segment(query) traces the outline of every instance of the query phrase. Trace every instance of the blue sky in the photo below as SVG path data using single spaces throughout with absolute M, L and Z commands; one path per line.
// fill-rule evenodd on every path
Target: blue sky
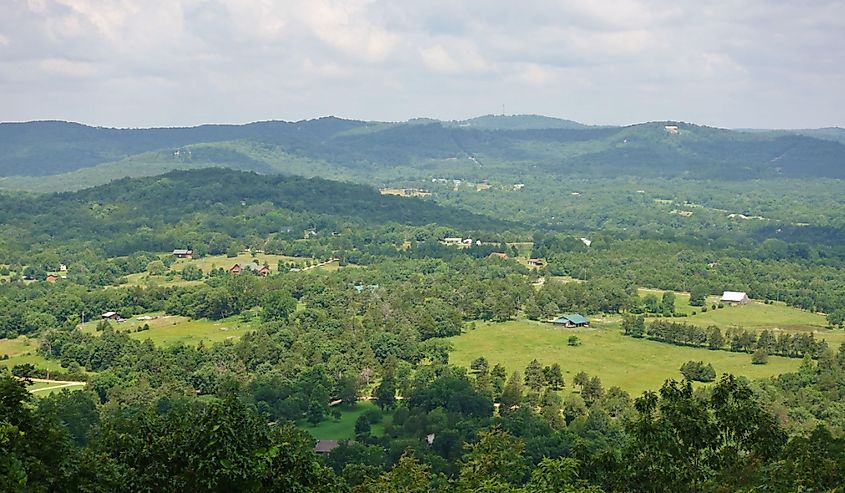
M 672 119 L 724 127 L 795 128 L 845 125 L 845 1 L 586 1 L 510 0 L 343 1 L 201 0 L 6 0 L 0 20 L 0 121 L 63 119 L 96 125 L 129 127 L 232 123 L 274 119 L 295 120 L 329 115 L 368 120 L 403 120 L 416 117 L 458 119 L 499 112 L 544 114 L 597 124 L 621 124 Z

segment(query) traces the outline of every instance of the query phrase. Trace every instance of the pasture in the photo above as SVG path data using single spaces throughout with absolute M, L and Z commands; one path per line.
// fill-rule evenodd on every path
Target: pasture
M 186 317 L 157 314 L 146 314 L 157 318 L 141 321 L 137 320 L 137 316 L 122 322 L 110 322 L 114 330 L 128 333 L 129 337 L 139 340 L 150 339 L 156 346 L 165 347 L 181 344 L 188 345 L 195 345 L 201 342 L 208 344 L 230 340 L 237 340 L 246 332 L 254 329 L 254 323 L 250 320 L 244 320 L 240 315 L 218 320 L 201 319 L 193 320 Z M 95 320 L 78 325 L 81 330 L 88 333 L 96 334 L 95 329 L 100 320 Z M 144 324 L 148 324 L 151 329 L 138 331 Z
M 314 426 L 304 420 L 296 424 L 298 428 L 309 433 L 317 440 L 326 439 L 334 439 L 339 440 L 355 438 L 355 423 L 359 416 L 368 410 L 378 409 L 377 405 L 370 401 L 358 401 L 353 409 L 347 410 L 341 407 L 342 413 L 340 420 L 336 420 L 330 416 L 316 426 Z M 376 436 L 380 436 L 384 434 L 384 422 L 390 419 L 390 415 L 385 412 L 384 419 L 381 423 L 372 425 L 371 430 L 371 435 Z
M 15 339 L 0 339 L 0 358 L 7 354 L 9 359 L 0 359 L 0 365 L 10 369 L 16 365 L 23 364 L 31 364 L 39 368 L 43 368 L 52 371 L 58 371 L 63 370 L 57 360 L 48 360 L 36 353 L 40 343 L 38 339 L 27 338 L 26 336 L 20 336 Z
M 501 323 L 478 323 L 476 329 L 449 339 L 455 349 L 450 355 L 450 363 L 468 367 L 476 357 L 485 356 L 491 365 L 502 364 L 508 372 L 518 371 L 522 373 L 530 361 L 536 358 L 542 365 L 561 364 L 567 385 L 571 389 L 571 379 L 580 371 L 599 376 L 605 388 L 616 385 L 637 396 L 644 391 L 658 389 L 667 378 L 681 379 L 680 366 L 690 360 L 700 360 L 712 364 L 717 374 L 728 373 L 755 378 L 764 378 L 795 370 L 801 365 L 801 360 L 771 356 L 767 365 L 752 365 L 750 354 L 676 346 L 643 339 L 635 339 L 622 335 L 617 323 L 597 320 L 590 329 L 566 329 L 539 322 L 521 320 Z M 568 337 L 575 334 L 581 341 L 580 346 L 568 346 Z

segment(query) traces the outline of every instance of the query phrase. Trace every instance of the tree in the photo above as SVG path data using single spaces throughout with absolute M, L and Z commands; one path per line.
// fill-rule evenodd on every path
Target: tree
M 768 352 L 764 349 L 760 348 L 755 351 L 752 356 L 752 364 L 759 365 L 763 365 L 768 363 Z
M 688 361 L 681 366 L 680 370 L 686 379 L 693 381 L 710 382 L 715 380 L 716 374 L 714 369 L 710 363 L 706 365 L 701 361 Z
M 470 366 L 471 370 L 477 373 L 482 374 L 486 374 L 489 369 L 489 364 L 487 360 L 483 356 L 477 358 L 473 360 Z
M 573 384 L 579 386 L 583 390 L 584 386 L 589 382 L 589 376 L 585 371 L 580 371 L 574 376 L 573 380 Z
M 282 290 L 276 290 L 266 294 L 262 301 L 262 318 L 264 321 L 281 320 L 287 320 L 289 316 L 296 309 L 297 303 L 290 293 Z
M 203 272 L 200 268 L 193 264 L 189 264 L 184 267 L 180 273 L 182 279 L 189 281 L 201 280 L 203 276 Z
M 392 409 L 396 404 L 395 360 L 388 359 L 385 364 L 381 382 L 375 390 L 374 396 L 377 404 L 382 410 Z
M 554 390 L 560 390 L 565 386 L 564 378 L 562 374 L 562 370 L 559 363 L 555 363 L 549 367 L 544 367 L 544 375 L 547 386 L 548 385 Z
M 341 405 L 349 410 L 354 407 L 357 401 L 360 387 L 360 382 L 358 378 L 347 374 L 338 381 L 338 397 L 341 401 Z
M 663 293 L 660 305 L 660 310 L 664 316 L 671 316 L 675 311 L 675 293 L 671 291 L 667 291 Z
M 722 348 L 725 344 L 725 340 L 719 328 L 719 327 L 712 325 L 707 328 L 707 340 L 708 348 L 712 350 L 717 350 Z
M 590 406 L 601 398 L 603 394 L 603 389 L 601 381 L 598 376 L 593 376 L 589 381 L 582 386 L 581 395 L 585 402 Z
M 637 338 L 642 338 L 645 332 L 645 319 L 641 316 L 625 315 L 623 318 L 622 324 L 623 334 Z
M 543 387 L 545 380 L 542 367 L 538 360 L 533 359 L 525 369 L 525 377 L 524 381 L 525 385 L 535 391 L 539 391 Z
M 161 260 L 155 260 L 148 263 L 146 267 L 146 271 L 147 271 L 149 275 L 160 276 L 166 274 L 167 268 Z
M 706 297 L 708 293 L 707 288 L 701 285 L 694 285 L 690 290 L 690 299 L 689 304 L 692 306 L 704 306 L 706 302 Z
M 360 437 L 369 435 L 371 430 L 371 426 L 370 421 L 366 415 L 360 414 L 355 423 L 355 433 L 356 437 Z
M 563 457 L 555 459 L 544 457 L 531 473 L 531 478 L 525 488 L 525 493 L 601 493 L 601 489 L 595 486 L 591 486 L 585 481 L 579 479 L 580 464 L 578 460 L 567 457 Z
M 462 491 L 501 491 L 503 486 L 521 484 L 528 469 L 523 453 L 525 449 L 525 443 L 521 440 L 500 429 L 494 428 L 489 431 L 479 432 L 479 442 L 467 446 L 468 451 L 463 458 L 460 465 L 459 484 Z
M 520 375 L 518 372 L 514 372 L 506 383 L 500 399 L 499 413 L 503 415 L 508 413 L 522 402 L 522 380 Z

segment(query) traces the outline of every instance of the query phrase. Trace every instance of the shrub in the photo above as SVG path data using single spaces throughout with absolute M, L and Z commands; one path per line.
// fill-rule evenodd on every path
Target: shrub
M 681 366 L 680 370 L 684 377 L 691 381 L 710 382 L 715 380 L 716 372 L 710 363 L 706 365 L 701 361 L 688 361 Z
M 580 341 L 578 337 L 574 335 L 573 335 L 568 338 L 568 345 L 571 346 L 576 346 L 580 345 Z

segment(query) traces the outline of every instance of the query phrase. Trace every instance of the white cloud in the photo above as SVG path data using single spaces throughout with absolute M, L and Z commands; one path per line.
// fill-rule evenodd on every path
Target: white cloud
M 332 113 L 367 119 L 402 119 L 423 115 L 453 119 L 493 111 L 490 101 L 504 102 L 512 112 L 544 112 L 595 123 L 625 123 L 670 117 L 726 126 L 790 126 L 845 125 L 838 108 L 845 106 L 841 85 L 845 71 L 845 1 L 819 0 L 810 5 L 762 0 L 723 3 L 641 0 L 611 2 L 471 0 L 435 0 L 396 2 L 385 0 L 29 0 L 11 3 L 0 17 L 0 104 L 7 119 L 57 117 L 99 124 L 132 125 L 181 124 L 275 118 L 298 119 Z

